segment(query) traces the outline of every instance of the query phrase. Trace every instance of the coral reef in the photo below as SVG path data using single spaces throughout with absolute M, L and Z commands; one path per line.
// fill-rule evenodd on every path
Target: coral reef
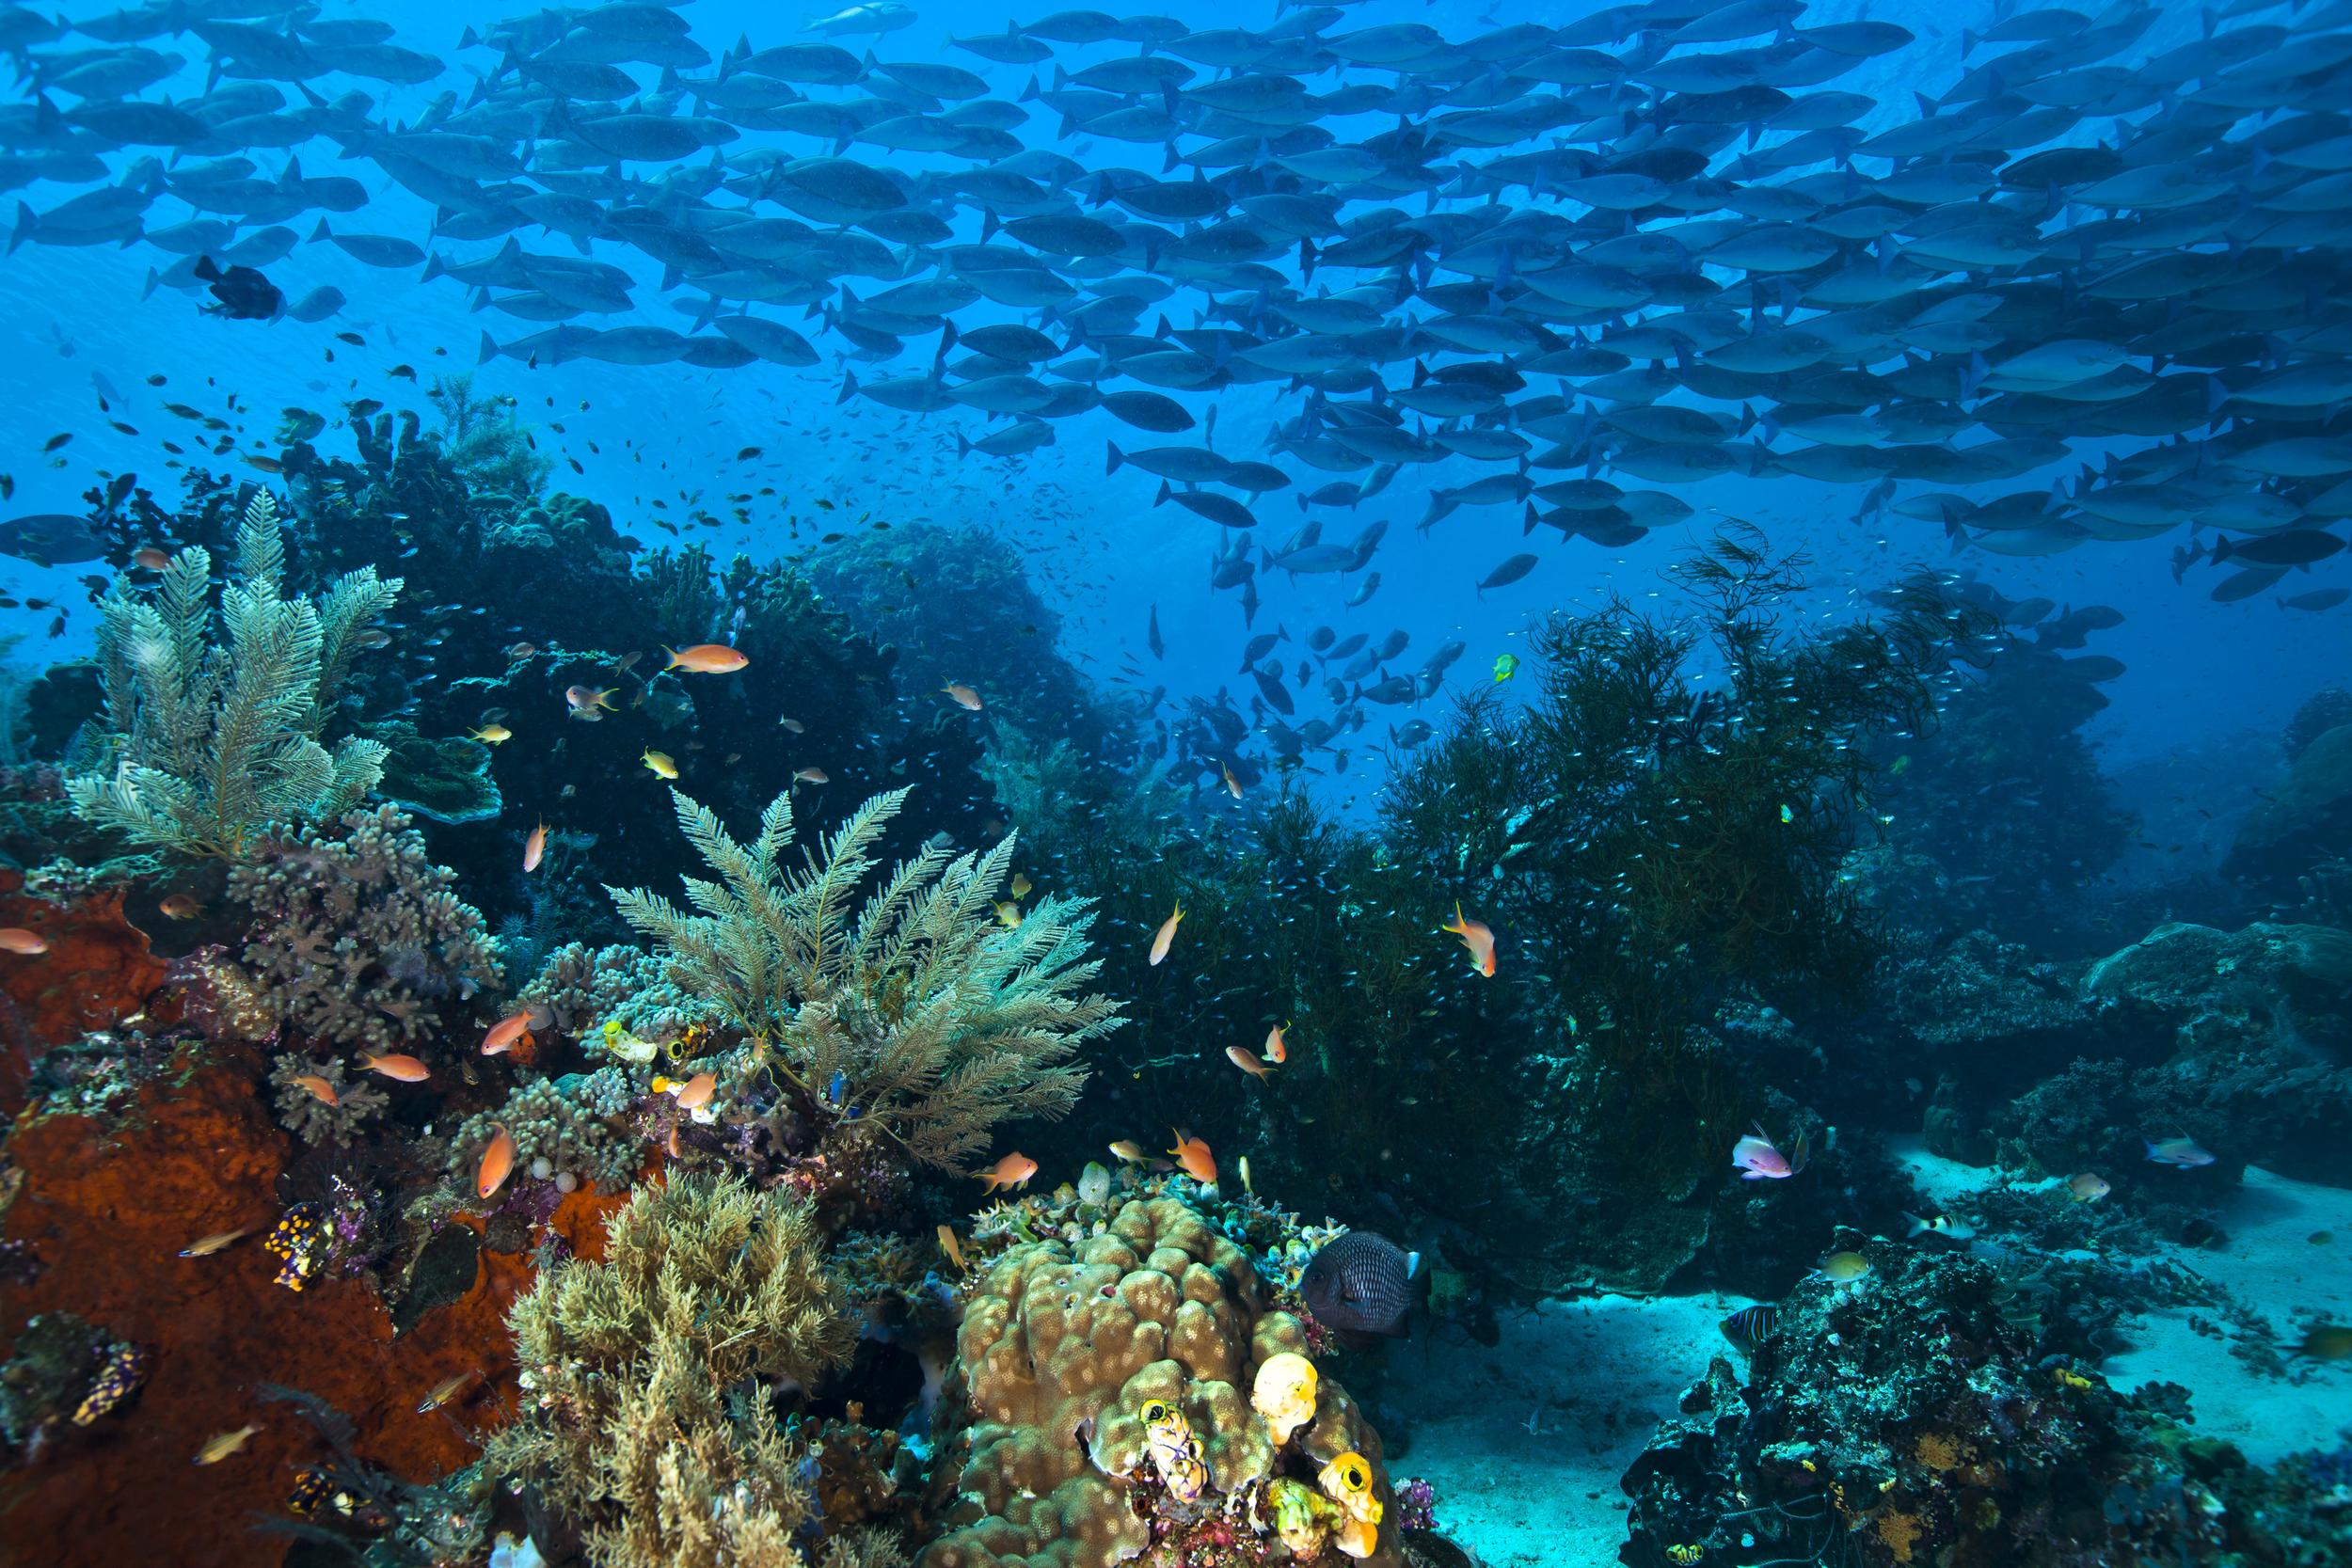
M 501 967 L 480 914 L 453 891 L 454 875 L 435 863 L 405 814 L 389 806 L 348 813 L 336 824 L 309 826 L 254 840 L 230 873 L 228 897 L 248 913 L 251 923 L 241 955 L 219 965 L 219 980 L 258 1032 L 282 1026 L 323 1044 L 384 1052 L 445 1034 L 463 1004 L 501 980 Z
M 2053 1171 L 2141 1167 L 2141 1141 L 2190 1135 L 2217 1156 L 2215 1173 L 2159 1171 L 2173 1178 L 2233 1172 L 2250 1163 L 2306 1180 L 2339 1180 L 2341 1133 L 2352 1114 L 2352 934 L 2331 927 L 2258 923 L 2233 934 L 2175 922 L 2089 967 L 2083 995 L 2102 1013 L 2099 1055 L 2027 1090 L 2002 1123 L 2005 1134 L 2036 1166 Z
M 342 1058 L 335 1056 L 314 1059 L 300 1053 L 280 1053 L 274 1060 L 269 1077 L 279 1124 L 308 1144 L 352 1140 L 367 1121 L 379 1114 L 390 1101 L 387 1091 L 364 1080 L 351 1077 Z M 304 1078 L 325 1083 L 328 1095 L 320 1094 L 315 1085 L 303 1083 Z
M 1867 1273 L 1846 1284 L 1817 1275 L 1781 1305 L 1776 1329 L 1756 1349 L 1745 1387 L 1719 1358 L 1623 1477 L 1632 1508 L 1619 1561 L 1844 1561 L 1870 1567 L 1943 1561 L 2058 1568 L 2083 1562 L 2213 1564 L 2308 1561 L 2319 1543 L 2280 1534 L 2258 1470 L 2061 1356 L 2039 1357 L 1995 1268 L 1981 1261 L 1876 1243 L 1867 1249 Z
M 2352 859 L 2352 722 L 2332 727 L 2308 739 L 2295 756 L 2285 778 L 2268 792 L 2243 822 L 2222 866 L 2223 873 L 2272 890 L 2292 889 L 2297 879 L 2328 864 Z
M 1234 1554 L 1220 1560 L 1266 1560 L 1279 1539 L 1299 1560 L 1345 1553 L 1392 1567 L 1401 1561 L 1394 1525 L 1380 1526 L 1381 1512 L 1393 1504 L 1377 1436 L 1334 1379 L 1320 1378 L 1311 1418 L 1279 1443 L 1251 1399 L 1263 1368 L 1279 1356 L 1305 1357 L 1310 1347 L 1298 1320 L 1270 1308 L 1249 1257 L 1181 1201 L 1166 1197 L 1124 1202 L 1100 1233 L 1076 1243 L 1039 1240 L 1008 1251 L 970 1292 L 958 1352 L 972 1422 L 943 1452 L 942 1487 L 959 1496 L 944 1534 L 919 1559 L 922 1568 L 965 1568 L 1017 1562 L 1085 1565 L 1131 1560 L 1174 1568 L 1204 1550 Z
M 991 1127 L 1012 1117 L 1058 1117 L 1075 1101 L 1085 1071 L 1064 1065 L 1083 1043 L 1116 1027 L 1120 1011 L 1105 996 L 1077 993 L 1099 971 L 1084 941 L 1090 920 L 1082 902 L 1045 898 L 1007 927 L 992 910 L 1009 874 L 1012 843 L 959 857 L 931 845 L 894 869 L 854 911 L 854 895 L 875 867 L 874 846 L 906 797 L 903 790 L 873 798 L 848 816 L 806 869 L 787 870 L 779 863 L 794 833 L 790 794 L 771 802 L 751 845 L 735 842 L 710 812 L 674 791 L 680 829 L 718 879 L 688 879 L 692 915 L 651 892 L 612 890 L 625 920 L 663 944 L 670 979 L 711 1003 L 796 1091 L 837 1119 L 887 1137 L 918 1161 L 947 1167 L 984 1146 Z
M 533 1079 L 517 1088 L 499 1109 L 468 1118 L 451 1137 L 448 1168 L 452 1175 L 471 1181 L 495 1124 L 506 1129 L 516 1148 L 514 1182 L 552 1181 L 564 1192 L 585 1180 L 607 1194 L 626 1190 L 636 1175 L 646 1147 L 633 1132 L 618 1125 L 617 1118 L 642 1092 L 617 1067 L 606 1067 L 594 1073 Z
M 848 1360 L 856 1329 L 846 1301 L 820 1265 L 819 1239 L 807 1206 L 786 1193 L 756 1193 L 734 1178 L 687 1174 L 640 1193 L 612 1220 L 603 1262 L 569 1261 L 550 1270 L 516 1304 L 512 1319 L 523 1389 L 516 1418 L 494 1438 L 485 1457 L 490 1472 L 516 1479 L 582 1536 L 601 1568 L 712 1568 L 800 1562 L 799 1532 L 818 1519 L 802 1468 L 803 1450 L 783 1428 L 779 1405 Z
M 0 1354 L 18 1354 L 30 1319 L 71 1311 L 148 1353 L 151 1372 L 135 1402 L 72 1444 L 72 1464 L 44 1467 L 38 1485 L 12 1489 L 1 1528 L 9 1540 L 44 1542 L 44 1560 L 64 1568 L 119 1563 L 123 1541 L 170 1541 L 172 1560 L 197 1568 L 246 1568 L 257 1556 L 249 1520 L 282 1515 L 294 1466 L 332 1460 L 314 1433 L 255 1402 L 256 1373 L 300 1385 L 350 1418 L 356 1451 L 381 1472 L 428 1483 L 471 1462 L 469 1428 L 492 1409 L 484 1385 L 512 1386 L 501 1320 L 528 1272 L 521 1256 L 485 1253 L 444 1300 L 398 1330 L 369 1275 L 322 1276 L 298 1294 L 273 1282 L 279 1264 L 259 1243 L 280 1215 L 281 1187 L 299 1185 L 293 1142 L 271 1122 L 260 1060 L 236 1050 L 214 1057 L 194 1047 L 169 1076 L 145 1085 L 122 1114 L 103 1120 L 62 1113 L 17 1122 L 7 1146 L 24 1186 L 0 1221 L 6 1241 L 40 1259 L 39 1274 L 0 1292 Z M 210 1438 L 251 1422 L 262 1428 L 234 1457 L 195 1473 L 190 1461 Z M 420 1399 L 457 1372 L 477 1373 L 439 1414 L 420 1415 Z M 557 1213 L 553 1226 L 584 1247 L 595 1240 L 582 1213 Z M 156 1486 L 161 1475 L 201 1474 L 202 1486 Z M 235 1237 L 205 1256 L 181 1257 L 203 1238 Z M 135 1522 L 119 1518 L 127 1499 L 138 1499 Z
M 401 589 L 365 566 L 340 578 L 317 600 L 283 596 L 284 542 L 272 496 L 257 491 L 241 522 L 234 576 L 222 593 L 217 643 L 210 600 L 211 557 L 201 546 L 186 546 L 165 566 L 151 599 L 135 596 L 121 578 L 102 606 L 98 657 L 105 701 L 100 730 L 82 744 L 90 767 L 67 784 L 75 810 L 146 845 L 196 855 L 235 857 L 266 822 L 332 817 L 358 803 L 382 776 L 385 750 L 374 742 L 346 736 L 330 752 L 322 742 L 344 676 Z

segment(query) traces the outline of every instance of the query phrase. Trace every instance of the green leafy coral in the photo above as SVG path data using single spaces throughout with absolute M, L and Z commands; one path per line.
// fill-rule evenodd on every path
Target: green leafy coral
M 994 1123 L 1021 1116 L 1059 1117 L 1075 1102 L 1086 1071 L 1067 1064 L 1082 1044 L 1118 1026 L 1119 1006 L 1104 995 L 1080 992 L 1100 970 L 1085 941 L 1090 918 L 1084 901 L 1045 898 L 1007 927 L 993 910 L 1011 867 L 1012 840 L 960 857 L 930 844 L 890 872 L 860 905 L 856 895 L 876 865 L 872 851 L 907 796 L 903 789 L 868 799 L 798 868 L 782 863 L 795 832 L 789 793 L 771 802 L 753 843 L 736 842 L 710 811 L 674 790 L 680 828 L 717 877 L 684 880 L 692 913 L 648 891 L 611 889 L 623 918 L 664 945 L 672 980 L 714 1004 L 736 1031 L 775 1050 L 763 1060 L 804 1094 L 853 1108 L 921 1162 L 946 1167 L 983 1147 Z
M 524 1389 L 516 1417 L 489 1445 L 486 1466 L 532 1488 L 542 1502 L 584 1534 L 590 1560 L 604 1568 L 787 1568 L 803 1560 L 798 1538 L 817 1514 L 800 1468 L 804 1450 L 786 1433 L 778 1404 L 848 1362 L 857 1336 L 855 1314 L 822 1265 L 822 1243 L 808 1205 L 785 1191 L 758 1192 L 733 1176 L 678 1175 L 662 1187 L 640 1190 L 612 1222 L 604 1262 L 568 1261 L 549 1271 L 516 1303 L 511 1317 Z
M 97 654 L 104 703 L 95 737 L 104 765 L 68 781 L 70 799 L 84 818 L 119 830 L 140 845 L 210 857 L 234 858 L 263 823 L 330 818 L 357 804 L 381 778 L 387 752 L 373 741 L 346 736 L 330 750 L 321 738 L 364 632 L 392 607 L 403 584 L 364 567 L 340 578 L 319 600 L 282 594 L 284 544 L 273 498 L 260 491 L 243 512 L 234 572 L 221 594 L 217 625 L 212 604 L 210 554 L 200 546 L 184 547 L 164 569 L 151 594 L 136 594 L 119 578 L 102 605 Z

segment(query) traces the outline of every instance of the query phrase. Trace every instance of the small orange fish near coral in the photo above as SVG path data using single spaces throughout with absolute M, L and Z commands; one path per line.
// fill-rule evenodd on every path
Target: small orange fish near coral
M 1177 1145 L 1168 1151 L 1186 1173 L 1204 1185 L 1214 1187 L 1217 1180 L 1217 1169 L 1209 1145 L 1181 1129 L 1175 1129 Z
M 670 657 L 665 670 L 681 669 L 691 673 L 721 673 L 741 670 L 749 664 L 748 657 L 736 649 L 724 645 L 706 643 L 693 645 L 681 649 L 672 649 L 665 645 L 663 651 Z
M 39 955 L 47 952 L 49 945 L 44 939 L 28 929 L 22 927 L 0 927 L 0 950 L 26 956 Z
M 812 785 L 822 785 L 830 783 L 830 776 L 822 768 L 812 767 L 799 769 L 793 775 L 794 784 L 806 784 Z
M 485 1055 L 501 1054 L 511 1049 L 529 1030 L 532 1013 L 527 1009 L 502 1019 L 488 1030 L 480 1047 L 480 1053 Z
M 192 920 L 201 914 L 201 904 L 188 894 L 174 894 L 161 900 L 158 906 L 160 911 L 168 918 L 178 921 Z
M 527 838 L 523 853 L 522 869 L 527 874 L 536 869 L 544 856 L 547 839 L 547 829 L 542 821 Z
M 395 1081 L 413 1083 L 425 1081 L 429 1076 L 429 1070 L 425 1064 L 410 1054 L 376 1054 L 361 1052 L 361 1063 L 367 1069 Z
M 1227 1047 L 1226 1053 L 1235 1066 L 1264 1082 L 1270 1075 L 1271 1069 L 1269 1064 L 1246 1048 L 1238 1046 Z
M 322 1102 L 331 1107 L 339 1105 L 339 1099 L 333 1085 L 324 1076 L 316 1074 L 305 1074 L 293 1077 L 288 1081 L 302 1087 Z
M 142 568 L 152 571 L 161 571 L 169 565 L 171 558 L 164 549 L 153 546 L 146 546 L 135 551 L 133 557 L 134 563 Z
M 1220 762 L 1224 785 L 1232 797 L 1237 800 L 1243 798 L 1243 786 L 1232 773 L 1229 766 Z
M 715 1074 L 705 1070 L 685 1081 L 656 1078 L 652 1085 L 656 1092 L 668 1092 L 674 1096 L 679 1108 L 691 1112 L 707 1104 L 714 1096 L 716 1085 Z
M 1278 1025 L 1271 1028 L 1263 1048 L 1263 1060 L 1279 1066 L 1287 1061 L 1287 1049 L 1284 1034 L 1285 1025 Z
M 485 1200 L 496 1195 L 511 1174 L 517 1157 L 516 1142 L 507 1129 L 501 1124 L 495 1126 L 494 1136 L 483 1154 L 478 1170 L 476 1185 L 478 1196 Z
M 1145 1149 L 1135 1139 L 1120 1139 L 1106 1146 L 1116 1157 L 1128 1163 L 1140 1164 L 1146 1163 L 1150 1157 Z
M 959 705 L 968 710 L 977 712 L 983 708 L 982 700 L 974 689 L 968 686 L 950 682 L 940 689 Z
M 1019 1188 L 1025 1186 L 1038 1172 L 1040 1165 L 1032 1159 L 1016 1151 L 1005 1156 L 988 1170 L 973 1174 L 985 1184 L 984 1191 L 992 1193 L 1003 1188 Z
M 1495 940 L 1491 929 L 1483 923 L 1465 917 L 1457 901 L 1455 916 L 1453 921 L 1441 926 L 1441 930 L 1457 935 L 1471 956 L 1478 970 L 1484 976 L 1492 977 L 1496 972 Z
M 1156 967 L 1166 958 L 1184 912 L 1180 900 L 1175 904 L 1174 912 L 1158 927 L 1148 957 L 1148 965 Z
M 178 1256 L 183 1259 L 194 1259 L 211 1256 L 223 1250 L 250 1233 L 253 1227 L 249 1227 L 231 1231 L 214 1233 L 199 1239 L 179 1252 Z

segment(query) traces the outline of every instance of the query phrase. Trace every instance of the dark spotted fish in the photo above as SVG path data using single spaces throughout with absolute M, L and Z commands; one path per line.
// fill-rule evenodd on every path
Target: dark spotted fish
M 1346 1332 L 1402 1337 L 1413 1298 L 1411 1283 L 1419 1259 L 1381 1235 L 1361 1230 L 1346 1232 L 1325 1245 L 1310 1262 L 1300 1281 L 1299 1294 L 1315 1319 L 1327 1326 Z

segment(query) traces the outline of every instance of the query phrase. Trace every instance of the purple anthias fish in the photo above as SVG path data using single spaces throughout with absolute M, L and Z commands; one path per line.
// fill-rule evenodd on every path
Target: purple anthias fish
M 1742 1180 L 1788 1179 L 1802 1170 L 1805 1163 L 1805 1140 L 1800 1135 L 1793 1156 L 1781 1151 L 1763 1132 L 1759 1125 L 1751 1133 L 1739 1139 L 1732 1149 L 1731 1163 L 1742 1171 Z
M 2200 1167 L 2216 1163 L 2216 1156 L 2189 1138 L 2178 1137 L 2160 1142 L 2144 1140 L 2147 1161 L 2185 1168 Z

